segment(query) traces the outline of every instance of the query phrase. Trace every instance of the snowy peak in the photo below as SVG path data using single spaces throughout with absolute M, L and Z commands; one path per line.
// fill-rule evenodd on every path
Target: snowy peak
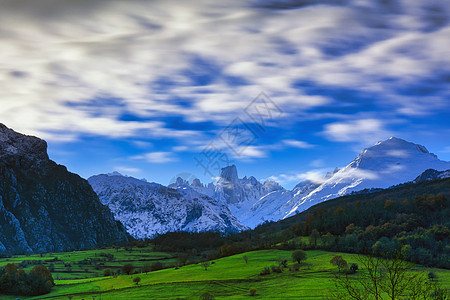
M 392 137 L 387 140 L 379 142 L 373 146 L 362 151 L 349 165 L 335 173 L 335 174 L 307 195 L 297 193 L 294 198 L 290 201 L 292 208 L 288 215 L 291 215 L 298 211 L 303 211 L 311 206 L 321 202 L 357 191 L 374 188 L 385 188 L 414 180 L 421 173 L 430 168 L 440 171 L 450 169 L 450 162 L 442 161 L 437 158 L 437 156 L 429 152 L 424 146 L 412 143 L 398 138 Z
M 90 177 L 89 182 L 103 203 L 109 206 L 116 219 L 122 222 L 129 233 L 137 238 L 147 238 L 170 231 L 177 231 L 181 230 L 194 232 L 205 231 L 235 232 L 247 229 L 230 211 L 226 205 L 219 204 L 216 200 L 203 193 L 197 191 L 196 186 L 202 191 L 203 185 L 197 180 L 192 186 L 186 181 L 179 177 L 175 183 L 168 187 L 155 183 L 151 183 L 127 176 L 110 176 L 102 174 Z

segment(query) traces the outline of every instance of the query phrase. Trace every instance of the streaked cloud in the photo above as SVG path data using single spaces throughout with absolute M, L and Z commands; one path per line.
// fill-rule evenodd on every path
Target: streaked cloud
M 306 142 L 297 140 L 283 140 L 282 142 L 286 145 L 292 147 L 303 149 L 307 149 L 315 147 L 315 146 Z
M 160 164 L 161 163 L 167 163 L 176 161 L 178 159 L 170 152 L 166 152 L 161 151 L 157 152 L 149 152 L 141 155 L 137 155 L 130 158 L 135 159 L 146 160 L 147 162 Z
M 328 124 L 325 127 L 323 134 L 329 139 L 334 141 L 343 142 L 359 142 L 372 144 L 377 141 L 385 139 L 392 135 L 389 131 L 385 129 L 385 125 L 381 120 L 373 119 L 363 119 L 359 120 L 354 120 L 343 122 L 339 122 Z

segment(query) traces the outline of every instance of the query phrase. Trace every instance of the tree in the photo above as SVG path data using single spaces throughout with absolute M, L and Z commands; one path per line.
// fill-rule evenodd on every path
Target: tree
M 316 247 L 317 247 L 318 241 L 320 238 L 320 234 L 318 230 L 317 229 L 313 229 L 309 237 L 309 242 L 311 246 Z
M 134 269 L 134 266 L 131 264 L 125 264 L 122 268 L 123 273 L 128 274 L 126 275 L 130 275 Z
M 346 299 L 365 300 L 400 299 L 404 296 L 408 296 L 408 299 L 446 299 L 433 297 L 431 295 L 438 295 L 443 292 L 437 282 L 427 282 L 427 277 L 425 273 L 414 273 L 410 272 L 414 265 L 401 259 L 401 252 L 397 251 L 389 255 L 385 254 L 388 258 L 384 258 L 371 255 L 359 256 L 358 260 L 364 271 L 360 273 L 358 280 L 354 280 L 347 273 L 336 275 L 335 285 L 340 290 L 344 290 L 344 292 L 338 292 L 333 295 L 338 299 Z
M 103 274 L 105 276 L 111 276 L 112 274 L 112 272 L 110 268 L 106 268 L 108 269 L 104 269 Z
M 247 265 L 248 262 L 248 258 L 245 254 L 243 257 L 243 259 Z
M 257 289 L 255 288 L 250 288 L 249 293 L 250 291 L 250 296 L 255 296 L 256 294 Z
M 306 260 L 307 256 L 306 252 L 302 250 L 297 250 L 293 252 L 292 253 L 292 257 L 293 261 L 296 261 L 299 265 L 302 261 Z
M 202 266 L 205 270 L 206 272 L 209 266 L 210 266 L 210 262 L 208 261 L 206 261 L 201 264 Z
M 134 279 L 133 277 L 133 281 L 137 286 L 141 280 L 141 278 L 139 277 L 135 277 Z
M 177 259 L 179 266 L 184 266 L 186 263 L 188 258 L 188 254 L 184 253 L 182 253 L 178 255 Z
M 331 264 L 337 266 L 339 271 L 340 272 L 346 268 L 347 266 L 347 261 L 346 261 L 339 255 L 335 255 L 330 261 Z
M 151 265 L 147 264 L 145 264 L 142 268 L 142 272 L 147 274 L 148 272 L 152 271 L 152 269 Z
M 161 262 L 157 261 L 157 262 L 152 263 L 151 267 L 151 271 L 157 271 L 163 269 L 164 266 L 163 265 Z

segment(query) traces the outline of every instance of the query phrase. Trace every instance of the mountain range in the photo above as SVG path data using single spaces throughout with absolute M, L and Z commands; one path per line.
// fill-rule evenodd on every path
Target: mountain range
M 224 233 L 238 232 L 252 228 L 264 222 L 285 219 L 314 205 L 338 197 L 354 193 L 369 193 L 376 189 L 383 189 L 406 182 L 418 182 L 450 177 L 450 162 L 440 160 L 423 146 L 393 137 L 365 149 L 352 161 L 342 169 L 337 168 L 319 181 L 306 180 L 298 183 L 292 190 L 287 190 L 275 181 L 261 181 L 252 176 L 240 178 L 235 165 L 224 167 L 216 183 L 203 184 L 197 178 L 190 182 L 178 177 L 169 187 L 116 173 L 95 175 L 85 180 L 49 159 L 46 142 L 36 137 L 22 135 L 0 124 L 0 252 L 44 252 L 83 249 L 127 241 L 132 236 L 136 238 L 149 238 L 171 231 L 218 231 Z
M 88 179 L 103 203 L 109 206 L 117 219 L 124 223 L 129 233 L 138 238 L 149 237 L 159 233 L 182 230 L 191 231 L 201 231 L 214 230 L 224 232 L 233 232 L 255 227 L 263 222 L 281 220 L 305 210 L 314 205 L 334 198 L 363 190 L 386 188 L 399 184 L 415 180 L 430 180 L 449 176 L 450 171 L 442 172 L 450 169 L 450 162 L 442 161 L 424 147 L 392 136 L 387 140 L 379 142 L 373 146 L 363 150 L 355 159 L 342 169 L 336 168 L 332 173 L 328 173 L 320 182 L 308 180 L 300 182 L 291 190 L 287 190 L 275 181 L 260 182 L 254 176 L 239 178 L 237 168 L 233 165 L 223 168 L 216 183 L 203 184 L 196 178 L 190 183 L 180 178 L 167 187 L 118 174 L 98 175 Z M 420 175 L 423 171 L 427 174 Z

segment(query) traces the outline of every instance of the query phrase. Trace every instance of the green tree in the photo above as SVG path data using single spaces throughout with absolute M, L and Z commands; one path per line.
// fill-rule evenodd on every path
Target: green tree
M 318 242 L 320 238 L 320 234 L 318 230 L 317 229 L 313 229 L 309 237 L 309 242 L 312 247 L 317 247 Z
M 339 271 L 340 272 L 346 268 L 347 266 L 347 261 L 345 261 L 345 259 L 341 258 L 343 257 L 339 255 L 335 255 L 330 261 L 331 264 L 337 266 Z
M 134 269 L 134 266 L 131 264 L 125 264 L 122 268 L 123 273 L 128 274 L 126 275 L 130 275 Z
M 182 253 L 178 255 L 177 259 L 179 266 L 183 266 L 185 265 L 187 261 L 189 256 L 185 253 Z
M 209 266 L 210 266 L 210 262 L 208 261 L 206 261 L 201 264 L 202 266 L 205 270 L 206 272 Z
M 307 256 L 306 252 L 302 250 L 297 250 L 293 252 L 292 253 L 292 257 L 293 261 L 296 261 L 299 265 L 302 261 L 306 260 Z
M 110 268 L 106 268 L 108 269 L 104 269 L 103 274 L 105 276 L 111 276 L 112 274 L 112 272 Z
M 135 277 L 134 279 L 133 277 L 133 281 L 137 286 L 141 280 L 141 278 L 139 277 Z

